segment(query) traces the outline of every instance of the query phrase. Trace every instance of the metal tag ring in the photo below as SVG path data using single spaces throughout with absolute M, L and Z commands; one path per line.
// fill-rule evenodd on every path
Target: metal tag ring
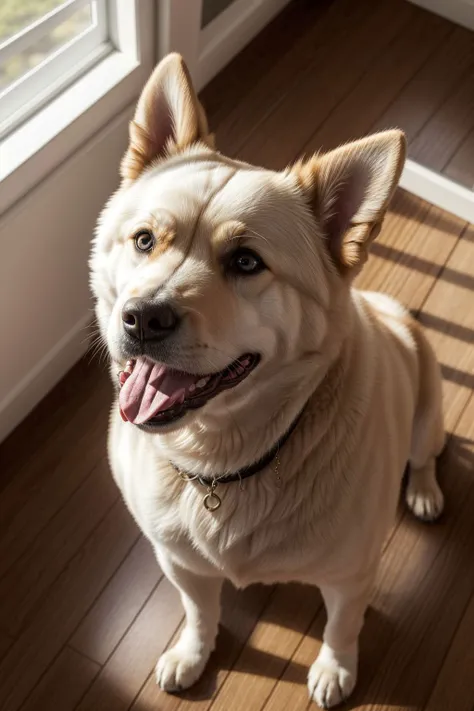
M 195 475 L 191 475 L 178 469 L 177 468 L 177 472 L 179 476 L 183 481 L 188 482 L 192 482 L 197 480 L 199 476 Z
M 203 504 L 207 511 L 213 512 L 220 508 L 222 502 L 220 498 L 216 493 L 211 491 L 212 492 L 207 493 L 203 500 Z

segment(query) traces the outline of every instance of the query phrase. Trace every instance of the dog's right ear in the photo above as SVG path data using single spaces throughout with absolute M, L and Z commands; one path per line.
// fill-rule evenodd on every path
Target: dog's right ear
M 188 70 L 182 57 L 177 54 L 169 54 L 157 66 L 145 86 L 139 99 L 134 117 L 130 124 L 130 142 L 121 164 L 121 176 L 126 181 L 133 181 L 154 161 L 173 153 L 179 152 L 198 142 L 213 148 L 213 136 L 209 134 L 206 116 L 194 90 Z
M 322 156 L 316 155 L 306 161 L 301 161 L 291 168 L 306 199 L 323 230 L 326 244 L 336 266 L 340 272 L 353 278 L 367 259 L 370 244 L 378 234 L 391 197 L 398 183 L 405 159 L 406 143 L 404 134 L 398 130 L 388 130 L 342 146 Z

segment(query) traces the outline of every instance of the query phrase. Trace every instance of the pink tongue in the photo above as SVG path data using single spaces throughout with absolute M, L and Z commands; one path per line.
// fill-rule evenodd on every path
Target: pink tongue
M 142 424 L 160 412 L 168 409 L 178 402 L 183 400 L 187 389 L 198 380 L 199 376 L 192 375 L 171 370 L 165 365 L 154 363 L 144 358 L 140 358 L 135 363 L 133 371 L 122 386 L 119 397 L 119 401 L 122 417 L 126 420 L 136 424 Z

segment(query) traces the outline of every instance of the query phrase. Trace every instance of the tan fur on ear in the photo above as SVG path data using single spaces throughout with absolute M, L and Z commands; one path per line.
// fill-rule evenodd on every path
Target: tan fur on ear
M 405 159 L 406 143 L 404 134 L 397 130 L 391 130 L 345 145 L 325 155 L 316 155 L 306 161 L 300 161 L 291 169 L 311 206 L 318 221 L 323 227 L 328 243 L 328 249 L 341 272 L 355 275 L 366 261 L 370 244 L 380 232 L 382 222 L 390 200 L 398 183 Z
M 121 174 L 124 180 L 134 181 L 152 161 L 183 150 L 200 141 L 210 147 L 214 145 L 213 136 L 209 134 L 208 124 L 203 108 L 198 100 L 187 68 L 181 56 L 177 54 L 170 54 L 161 61 L 155 69 L 144 88 L 138 102 L 135 114 L 129 128 L 130 138 L 129 146 L 121 164 Z

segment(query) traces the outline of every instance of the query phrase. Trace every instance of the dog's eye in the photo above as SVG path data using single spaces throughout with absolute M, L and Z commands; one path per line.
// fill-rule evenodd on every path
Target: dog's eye
M 141 230 L 134 236 L 135 246 L 138 251 L 144 252 L 148 252 L 152 250 L 155 243 L 155 239 L 153 234 L 148 230 Z
M 244 248 L 240 248 L 231 257 L 228 263 L 228 269 L 233 273 L 239 275 L 251 275 L 259 273 L 266 268 L 264 263 L 260 256 L 251 250 Z

